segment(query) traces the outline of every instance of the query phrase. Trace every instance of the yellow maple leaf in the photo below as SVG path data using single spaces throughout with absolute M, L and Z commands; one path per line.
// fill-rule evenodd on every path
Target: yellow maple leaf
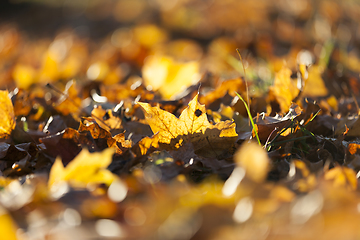
M 0 91 L 0 138 L 5 138 L 9 136 L 14 128 L 15 128 L 15 120 L 14 109 L 10 97 L 9 99 L 8 91 L 4 90 L 6 91 Z
M 87 149 L 83 149 L 65 168 L 59 156 L 55 161 L 50 172 L 48 185 L 51 187 L 59 183 L 64 181 L 75 187 L 85 187 L 89 184 L 98 184 L 103 183 L 109 185 L 118 177 L 105 168 L 112 162 L 112 156 L 114 152 L 114 148 L 108 148 L 101 152 L 89 153 Z
M 195 61 L 188 62 L 182 63 L 183 62 L 178 62 L 169 57 L 165 56 L 157 55 L 148 57 L 143 67 L 142 71 L 145 85 L 148 87 L 151 86 L 152 90 L 158 90 L 165 99 L 169 99 L 173 96 L 181 92 L 199 80 L 199 63 Z
M 214 148 L 222 148 L 220 143 L 226 145 L 227 141 L 228 140 L 233 143 L 237 136 L 235 129 L 235 124 L 231 121 L 226 121 L 220 122 L 215 125 L 211 124 L 207 119 L 205 106 L 200 104 L 198 101 L 198 95 L 196 95 L 189 103 L 187 108 L 183 110 L 179 118 L 168 112 L 159 108 L 159 106 L 152 107 L 149 103 L 138 103 L 144 110 L 146 119 L 154 134 L 157 133 L 159 142 L 160 143 L 170 144 L 173 139 L 180 138 L 179 144 L 182 141 L 191 141 L 194 145 L 196 150 L 209 145 Z M 187 138 L 183 137 L 187 135 Z

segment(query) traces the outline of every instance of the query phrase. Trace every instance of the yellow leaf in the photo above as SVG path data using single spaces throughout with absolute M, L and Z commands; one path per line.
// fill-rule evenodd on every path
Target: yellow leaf
M 19 65 L 16 65 L 13 71 L 12 75 L 15 81 L 18 88 L 27 89 L 35 82 L 36 73 L 35 69 L 30 66 L 18 64 Z
M 158 44 L 165 41 L 168 37 L 166 31 L 165 31 L 157 26 L 152 24 L 143 24 L 145 25 L 140 25 L 135 27 L 133 31 L 134 36 L 135 40 L 141 44 L 142 45 L 149 48 L 154 47 L 154 45 Z
M 322 97 L 327 95 L 328 91 L 321 76 L 322 73 L 319 66 L 315 65 L 309 68 L 308 73 L 308 77 L 305 81 L 305 85 L 303 91 L 304 96 L 315 97 Z
M 7 138 L 15 127 L 15 119 L 14 110 L 8 91 L 0 91 L 0 138 Z
M 6 210 L 1 207 L 0 208 L 0 223 L 1 239 L 11 240 L 15 240 L 19 239 L 16 235 L 17 227 L 10 216 L 6 211 Z
M 291 79 L 291 70 L 288 68 L 284 67 L 278 72 L 277 72 L 275 77 L 274 84 L 270 89 L 271 90 L 280 106 L 281 111 L 284 113 L 288 112 L 294 98 L 298 95 L 299 91 L 297 87 L 295 82 Z
M 144 110 L 146 119 L 152 130 L 154 134 L 158 133 L 160 142 L 170 144 L 171 139 L 175 138 L 180 135 L 184 135 L 186 134 L 185 130 L 185 126 L 183 122 L 180 122 L 178 118 L 172 114 L 164 110 L 160 109 L 160 106 L 151 107 L 151 105 L 147 103 L 143 103 L 139 102 L 139 104 Z
M 324 176 L 325 180 L 332 180 L 333 182 L 334 187 L 349 186 L 354 191 L 357 187 L 357 182 L 356 173 L 351 169 L 347 167 L 341 166 L 337 166 L 333 168 L 326 172 Z
M 65 181 L 69 183 L 75 187 L 86 187 L 89 183 L 98 184 L 103 183 L 109 186 L 117 176 L 105 168 L 112 162 L 112 156 L 114 152 L 114 148 L 108 148 L 102 152 L 89 153 L 88 150 L 84 149 L 65 167 L 64 167 L 60 158 L 58 157 L 55 161 L 51 169 L 48 183 L 50 187 L 59 183 Z
M 147 103 L 138 103 L 144 110 L 146 119 L 154 134 L 157 133 L 159 143 L 170 144 L 173 139 L 179 138 L 183 141 L 191 141 L 194 145 L 194 149 L 200 149 L 206 146 L 214 148 L 221 148 L 226 147 L 227 143 L 233 143 L 237 136 L 235 129 L 235 124 L 231 121 L 220 122 L 215 125 L 212 125 L 207 118 L 205 106 L 200 104 L 198 101 L 198 96 L 195 96 L 193 100 L 189 102 L 188 108 L 184 109 L 179 118 L 170 113 L 159 108 L 159 106 L 151 107 L 151 105 Z M 183 137 L 187 135 L 187 139 Z
M 149 56 L 146 61 L 142 70 L 145 85 L 152 88 L 152 90 L 158 90 L 165 99 L 169 99 L 173 96 L 181 92 L 199 80 L 199 63 L 194 61 L 184 63 L 176 61 L 169 57 L 165 56 L 153 55 L 155 56 Z
M 267 154 L 265 150 L 256 143 L 254 142 L 245 142 L 235 154 L 234 157 L 235 162 L 246 171 L 246 176 L 252 180 L 259 183 L 265 180 L 269 169 L 270 161 Z
M 150 148 L 152 147 L 157 148 L 159 147 L 158 142 L 158 136 L 160 135 L 156 134 L 155 135 L 150 138 L 151 137 L 145 137 L 139 141 L 137 145 L 139 154 L 137 153 L 135 149 L 133 149 L 137 154 L 145 155 Z

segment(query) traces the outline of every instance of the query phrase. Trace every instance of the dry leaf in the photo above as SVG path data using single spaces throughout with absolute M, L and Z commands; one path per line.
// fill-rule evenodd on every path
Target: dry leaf
M 322 97 L 327 95 L 328 91 L 321 76 L 321 71 L 319 66 L 315 65 L 309 68 L 308 73 L 308 77 L 305 81 L 304 89 L 303 90 L 303 94 L 304 96 L 313 97 Z
M 10 215 L 6 210 L 1 207 L 0 208 L 0 217 L 1 235 L 1 239 L 12 240 L 16 240 L 21 239 L 23 238 L 19 238 L 18 234 L 16 234 L 18 229 L 18 225 L 17 227 Z
M 0 127 L 0 138 L 7 138 L 15 127 L 15 119 L 14 110 L 8 91 L 0 91 L 0 120 L 1 118 Z
M 299 89 L 297 87 L 295 82 L 291 79 L 291 75 L 292 73 L 290 69 L 285 67 L 284 67 L 278 72 L 277 72 L 275 77 L 274 84 L 270 89 L 271 90 L 280 106 L 281 111 L 284 113 L 288 111 L 294 99 L 298 94 L 299 93 Z
M 205 107 L 198 102 L 198 96 L 196 95 L 189 103 L 188 107 L 184 109 L 179 118 L 170 113 L 159 108 L 159 106 L 153 107 L 147 103 L 139 103 L 144 110 L 146 119 L 154 134 L 158 133 L 159 144 L 160 143 L 170 144 L 172 140 L 179 138 L 177 143 L 181 143 L 183 141 L 191 141 L 194 145 L 196 150 L 203 148 L 205 146 L 209 146 L 213 148 L 222 148 L 230 143 L 234 143 L 237 134 L 235 130 L 235 124 L 231 121 L 226 121 L 220 122 L 215 125 L 210 124 L 207 118 Z M 187 135 L 187 139 L 183 137 Z
M 79 92 L 75 81 L 71 81 L 66 84 L 66 86 L 65 90 L 61 96 L 58 101 L 58 105 L 54 108 L 60 112 L 64 115 L 72 114 L 75 119 L 77 119 L 80 113 L 81 109 L 80 110 L 81 104 L 81 100 L 79 96 Z
M 148 57 L 143 67 L 142 71 L 145 84 L 147 87 L 151 86 L 152 90 L 158 90 L 165 99 L 169 99 L 173 96 L 181 92 L 199 80 L 199 63 L 194 61 L 184 63 L 176 61 L 169 57 L 163 56 L 155 55 Z
M 241 167 L 245 169 L 247 177 L 256 182 L 260 182 L 264 181 L 267 176 L 268 171 L 270 166 L 270 161 L 266 152 L 261 146 L 254 142 L 245 142 L 235 154 L 234 157 L 235 162 Z
M 331 180 L 333 181 L 333 185 L 334 187 L 338 187 L 349 186 L 351 190 L 355 190 L 357 187 L 357 180 L 356 173 L 351 169 L 347 167 L 343 166 L 337 166 L 333 168 L 326 172 L 324 176 L 325 180 Z
M 48 185 L 51 187 L 63 181 L 70 183 L 73 187 L 85 187 L 89 184 L 98 184 L 103 183 L 109 185 L 118 177 L 105 168 L 112 162 L 112 156 L 114 152 L 114 148 L 108 148 L 102 152 L 89 153 L 87 149 L 83 149 L 65 168 L 59 156 L 55 161 L 50 172 Z
M 143 138 L 133 147 L 133 151 L 138 155 L 145 155 L 151 147 L 158 148 L 159 146 L 159 135 L 158 133 L 151 137 L 149 137 L 147 136 Z
M 235 92 L 244 92 L 245 90 L 245 85 L 243 80 L 239 78 L 235 79 L 233 79 L 224 81 L 212 91 L 201 97 L 200 100 L 207 105 L 217 100 L 218 99 L 220 99 L 226 95 L 226 93 L 234 97 L 236 96 Z
M 114 116 L 111 110 L 106 110 L 101 107 L 101 106 L 97 106 L 92 110 L 91 115 L 96 121 L 98 123 L 100 127 L 108 131 L 121 128 L 121 119 Z M 103 118 L 106 116 L 106 119 Z
M 357 153 L 358 151 L 359 148 L 360 150 L 360 145 L 355 143 L 350 143 L 348 146 L 347 150 L 348 150 L 351 155 L 353 155 Z

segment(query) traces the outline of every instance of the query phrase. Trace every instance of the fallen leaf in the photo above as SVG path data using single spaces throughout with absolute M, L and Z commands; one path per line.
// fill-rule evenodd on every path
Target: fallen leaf
M 96 121 L 99 125 L 100 127 L 108 131 L 121 128 L 121 122 L 122 122 L 120 118 L 114 116 L 111 110 L 106 110 L 101 107 L 102 106 L 97 106 L 92 110 L 91 115 Z
M 85 117 L 81 119 L 80 125 L 78 130 L 80 134 L 81 133 L 84 132 L 89 131 L 92 137 L 95 141 L 97 147 L 102 150 L 103 149 L 107 147 L 113 146 L 116 141 L 112 136 L 110 132 L 100 127 L 96 120 L 90 117 Z
M 0 91 L 0 138 L 7 138 L 11 134 L 12 130 L 14 130 L 16 124 L 15 121 L 14 109 L 10 97 L 9 99 L 9 94 L 6 90 L 4 91 Z
M 18 88 L 24 89 L 28 89 L 36 80 L 36 70 L 31 66 L 20 64 L 19 64 L 14 67 L 13 74 L 12 74 Z
M 112 138 L 117 142 L 114 142 L 114 144 L 116 148 L 116 152 L 117 154 L 121 154 L 125 152 L 126 150 L 131 148 L 132 146 L 132 142 L 131 140 L 127 140 L 125 139 L 125 135 L 124 133 L 120 133 L 116 135 Z M 112 147 L 110 144 L 109 147 Z M 109 140 L 108 143 L 109 145 Z
M 148 57 L 143 67 L 142 71 L 145 85 L 152 88 L 152 90 L 158 90 L 165 99 L 169 99 L 173 96 L 181 92 L 199 80 L 199 63 L 195 61 L 187 62 L 186 63 L 178 62 L 169 57 L 165 56 L 154 55 Z
M 207 107 L 210 103 L 212 103 L 218 99 L 220 99 L 226 95 L 228 92 L 230 96 L 234 97 L 236 96 L 235 92 L 244 92 L 245 90 L 245 85 L 243 80 L 239 78 L 235 79 L 232 79 L 224 81 L 212 91 L 208 93 L 200 98 L 200 101 L 206 104 Z
M 187 108 L 183 110 L 179 118 L 168 112 L 161 109 L 157 106 L 153 107 L 147 103 L 139 103 L 144 110 L 146 119 L 154 134 L 158 132 L 159 138 L 159 143 L 172 144 L 178 147 L 184 141 L 189 141 L 193 143 L 196 151 L 206 146 L 212 148 L 226 148 L 230 143 L 234 143 L 237 134 L 235 130 L 235 124 L 231 121 L 223 121 L 213 125 L 209 122 L 207 118 L 205 106 L 200 104 L 198 101 L 198 94 L 189 103 Z M 175 140 L 175 144 L 171 142 Z
M 314 65 L 309 68 L 308 73 L 308 77 L 309 78 L 305 79 L 305 83 L 303 91 L 303 95 L 305 96 L 312 97 L 323 97 L 327 95 L 328 91 L 321 76 L 322 72 L 321 73 L 321 69 L 318 65 Z
M 267 176 L 270 166 L 270 161 L 268 156 L 265 150 L 255 142 L 251 141 L 252 142 L 245 142 L 235 154 L 234 156 L 234 160 L 238 165 L 244 169 L 248 178 L 254 181 L 259 183 L 264 181 Z
M 17 226 L 8 212 L 2 207 L 0 207 L 0 218 L 1 234 L 1 238 L 3 239 L 12 240 L 16 240 L 20 239 L 17 235 L 18 226 Z
M 263 115 L 258 117 L 255 126 L 258 133 L 259 139 L 263 142 L 264 142 L 269 139 L 270 140 L 272 139 L 280 132 L 285 128 L 289 126 L 295 118 L 301 114 L 302 110 L 298 105 L 294 104 L 290 107 L 288 114 L 283 117 L 277 115 L 274 117 Z M 253 135 L 254 137 L 254 132 Z
M 142 138 L 132 149 L 136 155 L 143 155 L 147 154 L 148 150 L 152 147 L 154 148 L 158 148 L 159 146 L 159 134 L 157 133 L 151 137 L 145 136 L 147 137 Z
M 269 88 L 271 92 L 275 97 L 280 106 L 281 112 L 285 113 L 286 112 L 288 111 L 292 103 L 292 102 L 299 93 L 299 89 L 297 87 L 295 82 L 291 79 L 291 75 L 292 73 L 290 69 L 285 67 L 283 67 L 280 71 L 276 73 L 274 83 L 275 84 Z
M 336 187 L 343 187 L 347 186 L 354 191 L 357 187 L 357 180 L 356 173 L 350 168 L 343 166 L 336 166 L 325 173 L 324 178 L 326 180 L 332 180 L 333 182 L 333 186 Z
M 348 146 L 347 150 L 348 150 L 351 155 L 353 155 L 357 153 L 358 151 L 359 148 L 360 150 L 360 145 L 355 143 L 350 143 Z
M 83 149 L 65 168 L 63 165 L 60 157 L 56 158 L 56 159 L 50 171 L 49 179 L 48 183 L 49 187 L 51 187 L 64 181 L 75 187 L 85 188 L 89 184 L 104 184 L 109 185 L 118 177 L 105 168 L 112 162 L 112 156 L 114 153 L 114 148 L 108 148 L 101 152 L 89 153 L 87 149 Z
M 75 81 L 71 81 L 66 84 L 66 87 L 64 91 L 58 101 L 56 106 L 55 107 L 56 110 L 60 112 L 65 116 L 71 114 L 76 119 L 77 119 L 80 113 L 81 109 L 81 100 L 79 96 L 79 92 Z

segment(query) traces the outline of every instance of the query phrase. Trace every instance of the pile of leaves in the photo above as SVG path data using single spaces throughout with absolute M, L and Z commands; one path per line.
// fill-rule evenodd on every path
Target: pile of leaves
M 5 22 L 0 25 L 0 220 L 1 237 L 5 239 L 290 239 L 360 239 L 357 223 L 360 219 L 359 177 L 360 173 L 360 109 L 358 103 L 360 96 L 358 30 L 355 20 L 360 8 L 355 2 L 318 1 L 312 6 L 309 1 L 284 1 L 269 7 L 269 1 L 245 1 L 239 5 L 236 1 L 213 1 L 208 5 L 202 1 L 178 1 L 173 7 L 161 1 L 151 4 L 146 1 L 120 1 L 112 3 L 112 14 L 121 27 L 108 30 L 108 35 L 96 39 L 82 35 L 74 28 L 62 28 L 53 36 L 35 37 L 23 29 L 21 22 Z M 127 16 L 123 10 L 130 6 L 137 10 Z M 160 14 L 158 21 L 150 21 L 156 14 Z M 229 14 L 219 15 L 225 9 Z M 144 17 L 144 9 L 150 10 Z

